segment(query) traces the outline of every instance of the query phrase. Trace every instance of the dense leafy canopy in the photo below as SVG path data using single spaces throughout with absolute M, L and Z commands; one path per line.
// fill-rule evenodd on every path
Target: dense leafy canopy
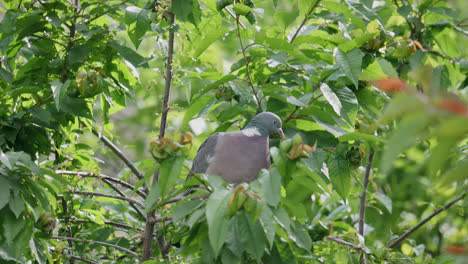
M 467 188 L 468 154 L 468 50 L 466 1 L 425 0 L 392 1 L 248 0 L 144 0 L 116 1 L 86 0 L 4 0 L 0 32 L 0 263 L 134 263 L 138 260 L 148 263 L 371 263 L 466 263 L 468 256 Z M 199 175 L 184 182 L 197 148 L 213 131 L 238 130 L 260 111 L 272 111 L 282 118 L 286 139 L 271 139 L 272 168 L 262 171 L 257 181 L 230 187 L 215 175 Z M 173 67 L 168 111 L 162 110 L 168 65 Z M 429 221 L 408 238 L 400 236 L 427 217 Z M 161 117 L 168 113 L 166 136 L 158 139 Z M 144 255 L 145 232 L 151 239 L 150 261 Z M 190 185 L 204 186 L 189 196 L 179 199 Z M 175 34 L 173 55 L 169 34 Z M 195 198 L 209 192 L 207 200 Z M 154 209 L 156 218 L 148 218 Z

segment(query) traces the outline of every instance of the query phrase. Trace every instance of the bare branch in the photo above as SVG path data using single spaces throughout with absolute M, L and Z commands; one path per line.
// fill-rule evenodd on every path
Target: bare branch
M 136 257 L 138 257 L 137 253 L 134 252 L 130 250 L 119 246 L 104 242 L 92 240 L 77 238 L 73 237 L 53 236 L 52 235 L 51 239 L 65 240 L 82 242 L 85 243 L 89 243 L 96 244 L 108 247 L 111 247 L 119 250 L 132 255 Z
M 330 236 L 328 236 L 327 239 L 335 242 L 352 248 L 358 250 L 363 251 L 363 248 L 361 246 L 353 244 L 349 242 L 343 240 L 336 237 Z
M 136 167 L 124 153 L 106 137 L 101 133 L 97 131 L 93 126 L 92 129 L 92 133 L 96 135 L 100 140 L 114 152 L 127 166 L 136 176 L 140 180 L 144 178 L 143 174 L 139 171 Z
M 359 220 L 358 232 L 363 238 L 364 236 L 365 212 L 366 208 L 366 201 L 367 193 L 366 193 L 368 186 L 369 181 L 369 177 L 371 173 L 374 154 L 374 153 L 371 149 L 371 151 L 368 157 L 368 162 L 364 175 L 363 184 L 363 188 L 360 200 L 360 203 Z
M 254 95 L 254 97 L 257 103 L 259 112 L 263 112 L 261 105 L 261 101 L 259 100 L 257 92 L 254 87 L 251 75 L 249 66 L 249 62 L 247 59 L 246 53 L 245 52 L 246 50 L 242 41 L 242 38 L 240 32 L 240 25 L 239 16 L 236 16 L 236 20 L 237 32 L 241 49 L 243 56 L 245 64 L 248 77 L 248 81 L 249 85 L 251 88 Z
M 107 194 L 103 193 L 95 192 L 77 191 L 71 191 L 70 193 L 85 195 L 87 196 L 90 195 L 104 197 L 106 197 L 120 200 L 124 200 L 137 205 L 141 207 L 142 208 L 144 208 L 144 205 L 136 200 L 131 198 L 114 195 Z
M 168 104 L 172 80 L 173 52 L 174 54 L 174 42 L 175 14 L 169 11 L 167 14 L 169 18 L 169 34 L 168 45 L 167 64 L 165 83 L 165 87 L 163 101 L 162 114 L 160 124 L 160 128 L 159 139 L 163 138 L 165 134 L 166 125 L 167 121 L 167 114 L 169 110 Z M 147 213 L 146 219 L 144 236 L 143 243 L 143 252 L 142 261 L 149 260 L 152 252 L 151 247 L 153 236 L 155 221 L 155 209 Z M 163 258 L 168 259 L 168 252 L 169 248 L 166 243 L 163 235 L 158 238 L 159 248 Z M 153 185 L 157 183 L 159 174 L 159 169 L 155 174 L 153 178 Z M 171 0 L 171 8 L 174 2 L 175 1 Z
M 70 255 L 70 258 L 73 259 L 79 260 L 79 261 L 91 264 L 99 264 L 99 263 L 89 260 L 79 256 L 74 255 Z M 69 241 L 71 242 L 70 239 Z
M 144 229 L 121 223 L 110 221 L 104 221 L 105 224 L 110 225 L 121 228 L 126 230 L 130 230 L 135 229 L 143 233 Z M 92 221 L 91 220 L 79 219 L 69 219 L 68 222 L 73 223 L 96 223 Z M 66 222 L 65 219 L 59 219 L 59 221 L 64 222 Z
M 83 177 L 89 177 L 98 178 L 104 180 L 108 180 L 116 183 L 131 190 L 133 190 L 143 198 L 146 199 L 147 195 L 143 191 L 139 189 L 135 190 L 135 186 L 132 185 L 127 182 L 114 177 L 109 176 L 102 174 L 98 174 L 90 172 L 80 171 L 79 172 L 75 171 L 68 171 L 58 170 L 54 172 L 58 174 L 71 175 L 75 175 Z
M 443 211 L 449 208 L 456 203 L 461 200 L 466 196 L 467 192 L 465 190 L 465 192 L 456 198 L 446 204 L 441 208 L 438 209 L 417 224 L 412 228 L 399 237 L 390 244 L 387 248 L 393 248 L 399 244 L 400 242 L 404 240 L 415 231 L 421 227 L 430 220 L 437 215 Z
M 297 36 L 300 31 L 305 24 L 309 19 L 309 17 L 312 13 L 314 10 L 318 5 L 320 1 L 321 0 L 316 0 L 316 1 L 307 14 L 301 24 L 298 28 L 297 30 L 289 42 L 290 43 L 292 43 Z

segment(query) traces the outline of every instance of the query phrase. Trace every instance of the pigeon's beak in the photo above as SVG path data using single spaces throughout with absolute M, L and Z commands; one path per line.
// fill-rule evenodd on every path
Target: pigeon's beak
M 284 138 L 284 134 L 281 128 L 279 128 L 278 131 L 280 138 Z

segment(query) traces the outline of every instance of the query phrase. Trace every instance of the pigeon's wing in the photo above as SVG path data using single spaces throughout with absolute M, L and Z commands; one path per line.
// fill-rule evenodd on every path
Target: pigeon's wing
M 220 133 L 214 133 L 205 140 L 199 148 L 193 162 L 191 170 L 188 176 L 188 178 L 194 174 L 195 173 L 205 173 L 209 166 L 210 159 L 214 158 L 217 143 Z

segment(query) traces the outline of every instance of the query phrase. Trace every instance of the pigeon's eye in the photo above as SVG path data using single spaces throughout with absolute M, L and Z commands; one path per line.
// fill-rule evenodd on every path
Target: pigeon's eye
M 273 124 L 276 124 L 276 120 L 273 120 Z

